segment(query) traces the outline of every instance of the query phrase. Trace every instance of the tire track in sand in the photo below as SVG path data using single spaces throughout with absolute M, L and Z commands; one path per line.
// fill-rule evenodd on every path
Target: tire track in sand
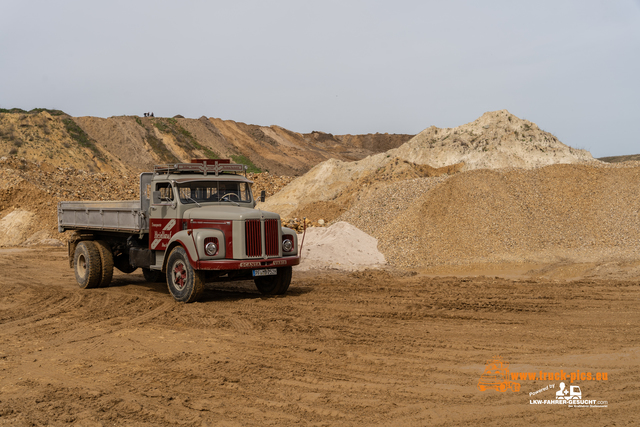
M 151 310 L 133 318 L 114 325 L 112 320 L 101 322 L 94 324 L 93 331 L 85 331 L 81 327 L 61 336 L 59 345 L 75 343 L 89 340 L 113 333 L 120 330 L 139 325 L 152 319 L 166 312 L 175 305 L 175 301 L 168 301 Z M 107 327 L 103 330 L 95 330 L 100 327 L 100 323 L 106 323 Z M 97 342 L 94 346 L 100 345 Z
M 44 311 L 40 311 L 36 314 L 19 319 L 14 320 L 3 323 L 0 323 L 1 328 L 0 331 L 0 336 L 11 334 L 16 332 L 23 328 L 23 327 L 32 326 L 37 322 L 52 316 L 52 315 L 61 313 L 79 304 L 84 297 L 81 292 L 76 292 L 74 294 Z

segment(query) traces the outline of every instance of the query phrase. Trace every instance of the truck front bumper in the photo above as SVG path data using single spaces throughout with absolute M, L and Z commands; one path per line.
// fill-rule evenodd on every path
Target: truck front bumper
M 298 265 L 300 262 L 300 256 L 289 256 L 291 257 L 286 257 L 263 259 L 237 260 L 217 260 L 197 261 L 195 268 L 198 270 L 232 270 L 255 269 L 281 267 Z

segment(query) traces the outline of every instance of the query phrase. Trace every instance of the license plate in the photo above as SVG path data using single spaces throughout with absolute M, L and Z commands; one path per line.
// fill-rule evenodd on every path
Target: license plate
M 269 269 L 265 269 L 253 270 L 253 276 L 262 276 L 277 275 L 277 269 L 273 268 Z

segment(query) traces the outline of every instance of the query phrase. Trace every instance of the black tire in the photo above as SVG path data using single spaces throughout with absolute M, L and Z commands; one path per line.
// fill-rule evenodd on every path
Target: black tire
M 102 264 L 99 250 L 93 241 L 81 241 L 76 247 L 74 254 L 74 261 L 73 263 L 75 275 L 79 287 L 83 289 L 94 288 L 99 285 L 101 278 Z
M 190 264 L 187 254 L 183 247 L 177 246 L 172 250 L 167 262 L 166 274 L 168 289 L 176 301 L 188 303 L 197 301 L 203 292 L 205 283 L 204 276 L 204 272 L 194 270 Z
M 129 274 L 134 272 L 137 268 L 130 265 L 128 257 L 128 255 L 122 254 L 114 258 L 114 266 L 119 270 L 124 273 Z
M 102 241 L 94 241 L 95 244 L 100 254 L 102 267 L 101 270 L 101 279 L 98 285 L 101 288 L 108 287 L 112 280 L 113 274 L 114 262 L 112 253 L 111 249 L 106 242 Z
M 165 277 L 161 270 L 153 270 L 146 268 L 142 268 L 143 274 L 146 281 L 150 283 L 160 283 L 164 281 Z
M 292 277 L 292 267 L 282 267 L 277 269 L 277 275 L 271 276 L 259 276 L 254 278 L 254 282 L 259 292 L 265 295 L 281 295 L 287 292 L 290 285 Z

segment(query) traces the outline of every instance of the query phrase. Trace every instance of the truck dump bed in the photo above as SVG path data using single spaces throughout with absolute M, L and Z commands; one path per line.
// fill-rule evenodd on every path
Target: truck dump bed
M 58 231 L 63 232 L 67 230 L 103 230 L 134 233 L 148 232 L 148 217 L 149 201 L 147 188 L 153 173 L 142 173 L 140 177 L 140 200 L 120 201 L 63 201 L 58 204 Z
M 60 202 L 58 206 L 58 228 L 61 233 L 66 230 L 85 229 L 119 231 L 135 233 L 148 231 L 146 217 L 141 208 L 141 201 L 104 201 Z

